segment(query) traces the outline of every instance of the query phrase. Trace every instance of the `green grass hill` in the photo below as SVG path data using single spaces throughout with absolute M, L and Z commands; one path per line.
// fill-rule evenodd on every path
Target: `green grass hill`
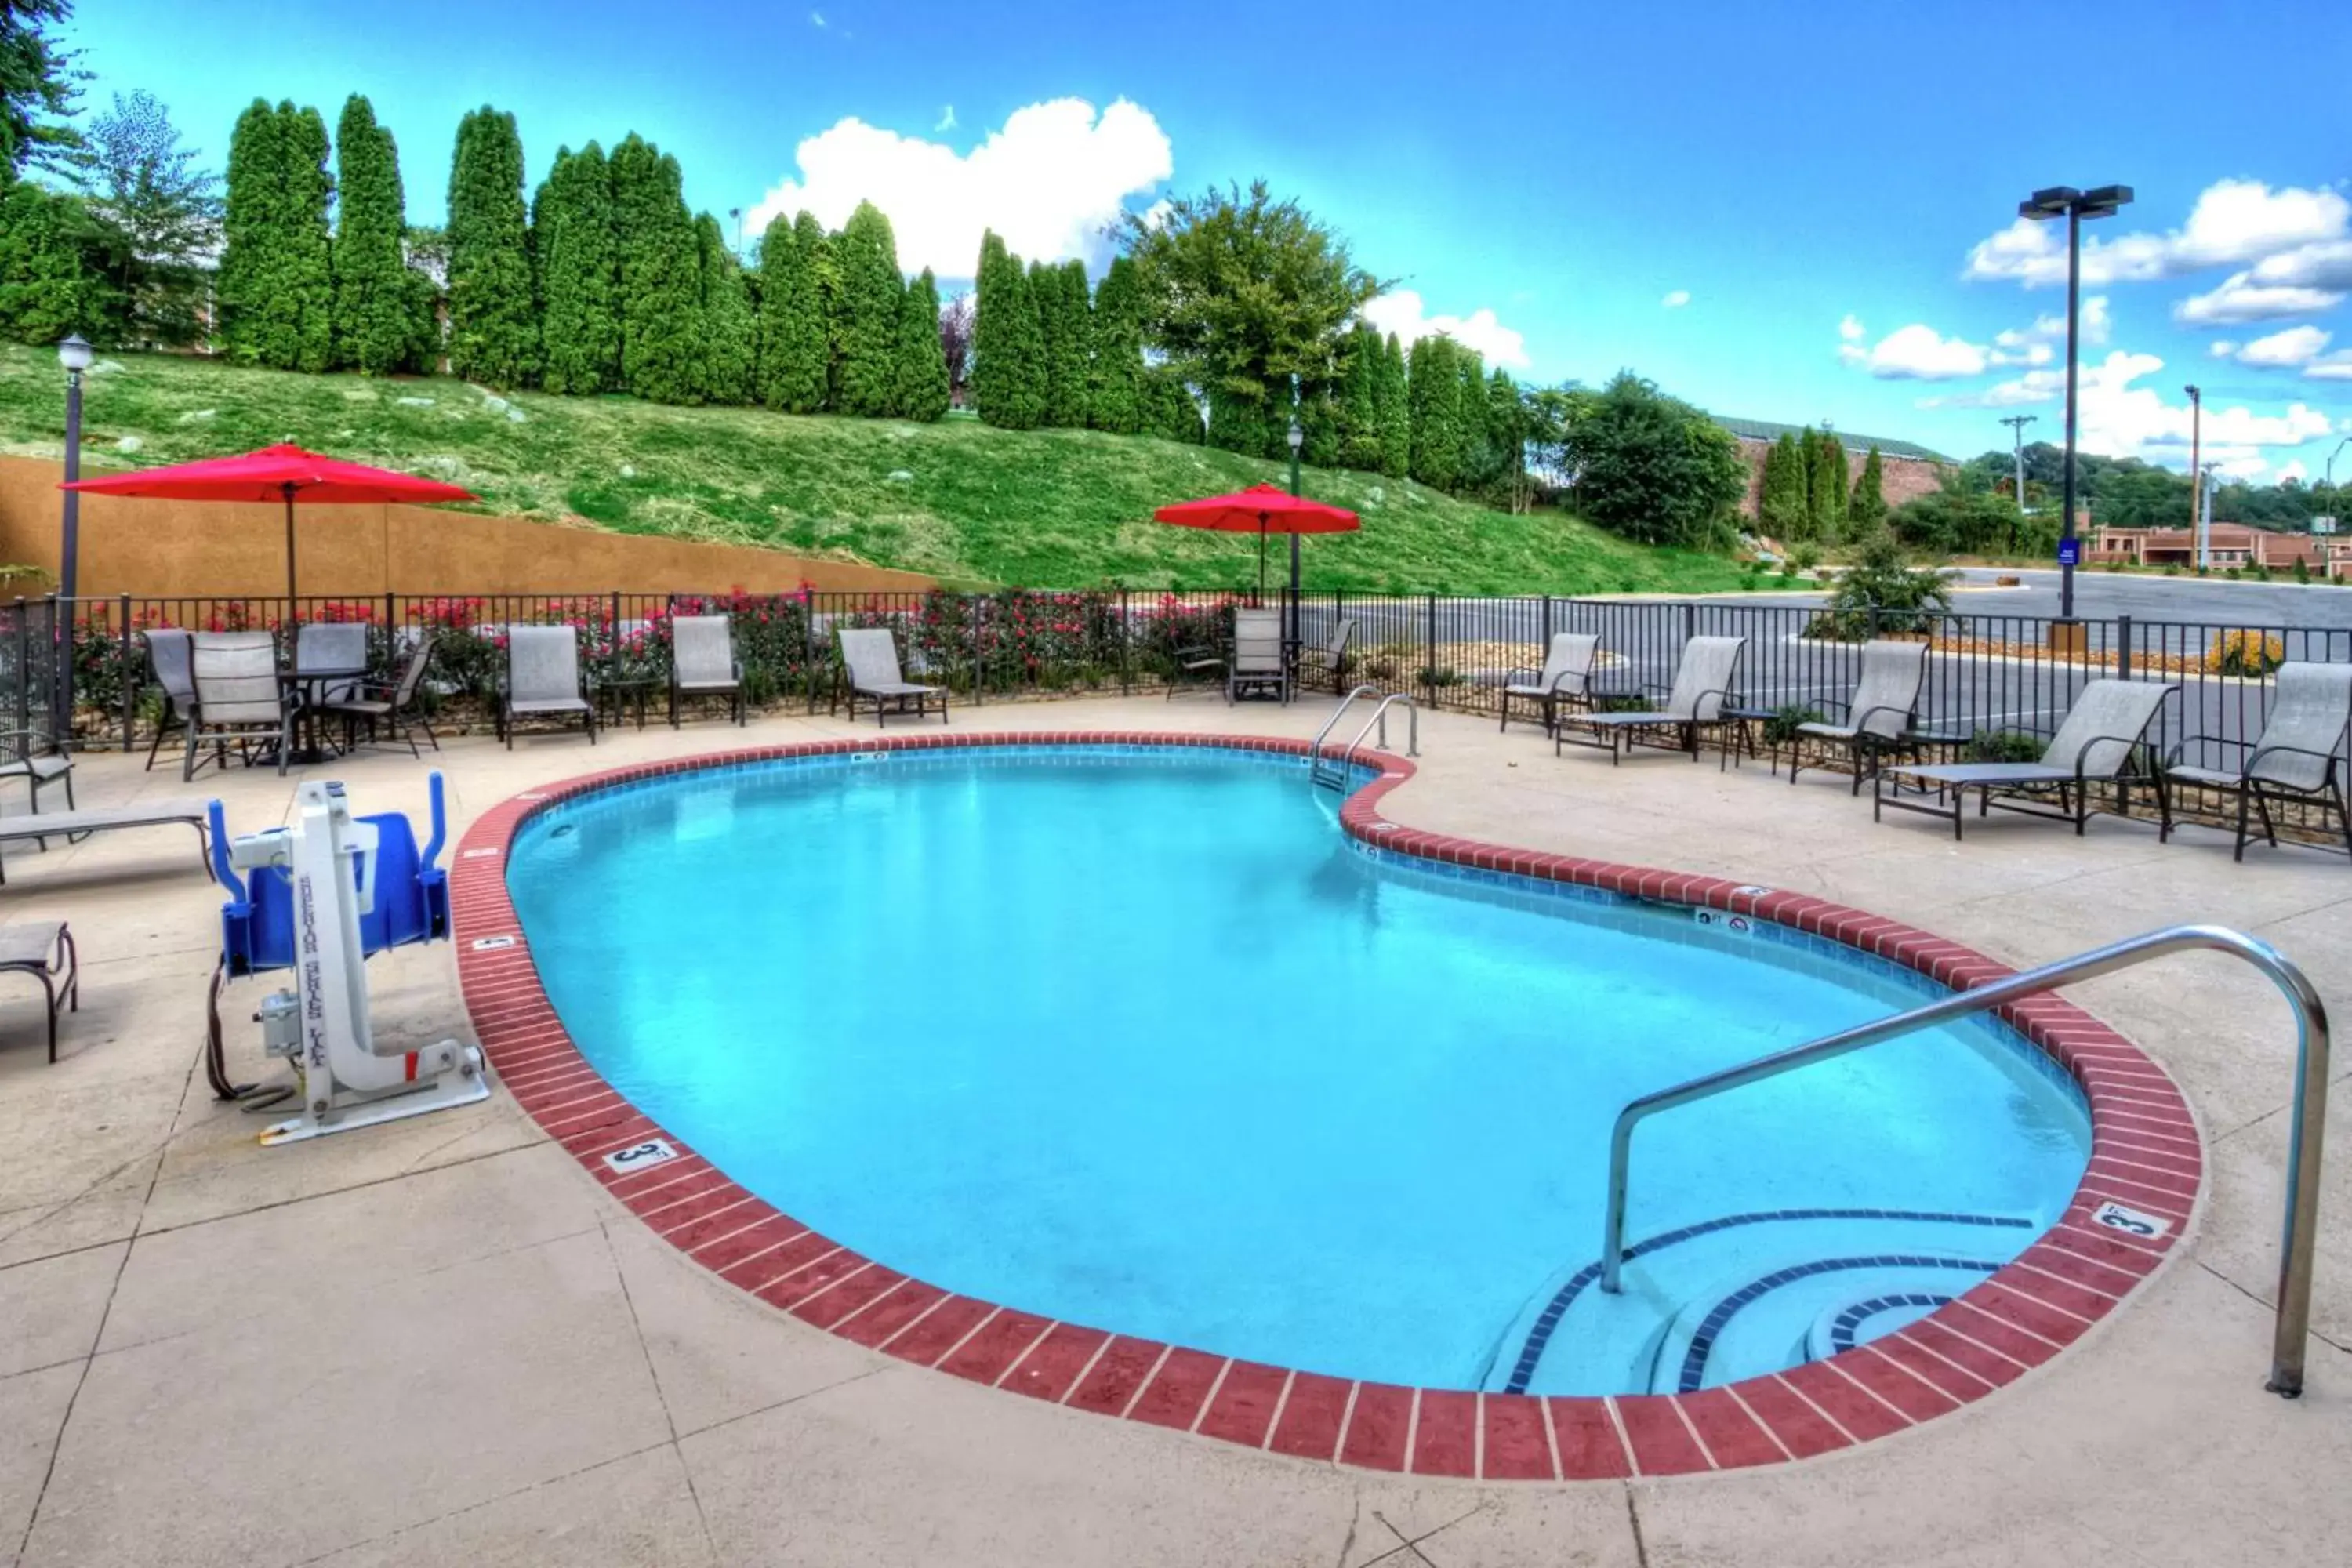
M 288 440 L 334 455 L 447 479 L 476 491 L 488 511 L 839 557 L 929 574 L 952 584 L 1213 587 L 1249 583 L 1255 574 L 1255 539 L 1168 527 L 1150 521 L 1155 505 L 1286 478 L 1278 465 L 1155 439 L 1074 431 L 1007 432 L 960 416 L 934 426 L 772 414 L 760 409 L 663 407 L 619 395 L 587 399 L 523 394 L 503 400 L 457 380 L 292 374 L 179 356 L 110 354 L 85 380 L 84 470 L 185 461 Z M 1305 582 L 1315 589 L 1481 593 L 1694 592 L 1736 586 L 1738 568 L 1717 556 L 1637 547 L 1556 511 L 1511 517 L 1381 476 L 1308 469 L 1303 489 L 1362 514 L 1361 532 L 1305 542 Z M 48 350 L 0 347 L 0 447 L 16 455 L 58 456 L 63 419 L 61 375 Z M 1276 539 L 1275 576 L 1286 569 Z

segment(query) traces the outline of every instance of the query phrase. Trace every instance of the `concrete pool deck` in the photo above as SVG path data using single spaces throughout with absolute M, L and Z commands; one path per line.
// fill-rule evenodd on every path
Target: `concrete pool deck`
M 2257 974 L 2215 957 L 2181 958 L 2068 993 L 2162 1060 L 2187 1093 L 2207 1139 L 2207 1188 L 2179 1257 L 2067 1353 L 1969 1409 L 1841 1454 L 1754 1471 L 1569 1486 L 1495 1485 L 1366 1474 L 1050 1407 L 866 1352 L 742 1297 L 654 1237 L 500 1092 L 482 1105 L 278 1151 L 251 1143 L 257 1119 L 214 1103 L 194 1066 L 220 897 L 162 829 L 9 856 L 8 917 L 69 919 L 86 961 L 82 1011 L 61 1021 L 61 1062 L 46 1068 L 30 988 L 0 993 L 0 1563 L 1907 1563 L 2335 1562 L 2352 1522 L 2352 1178 L 2339 1091 L 2305 1399 L 2263 1394 L 2292 1057 L 2287 1011 Z M 2051 824 L 1996 819 L 1957 847 L 1926 820 L 1877 826 L 1839 784 L 1645 756 L 1618 768 L 1464 716 L 1428 716 L 1418 776 L 1382 803 L 1385 816 L 1436 832 L 1782 887 L 1887 914 L 2021 966 L 2180 919 L 2215 920 L 2275 941 L 2333 998 L 2352 975 L 2352 869 L 2316 851 L 2254 849 L 2232 866 L 2226 836 L 2193 827 L 2160 847 L 2151 826 L 2097 819 L 2084 841 Z M 837 721 L 771 719 L 751 726 L 612 731 L 593 751 L 577 737 L 453 742 L 442 754 L 456 830 L 517 790 L 628 763 L 863 732 Z M 1238 709 L 1192 699 L 1079 701 L 958 710 L 955 730 L 1141 730 L 1311 735 L 1325 704 Z M 417 1041 L 467 1031 L 446 947 L 377 961 L 376 1027 Z M 362 810 L 424 810 L 424 767 L 383 754 L 333 767 Z M 205 776 L 239 833 L 283 821 L 296 780 L 247 771 Z M 176 777 L 95 755 L 77 769 L 86 805 L 181 793 Z M 238 1074 L 261 1072 L 248 985 L 225 1007 Z

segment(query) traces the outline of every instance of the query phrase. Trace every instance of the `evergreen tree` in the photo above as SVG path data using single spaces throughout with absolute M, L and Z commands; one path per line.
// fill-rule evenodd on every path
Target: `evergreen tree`
M 1268 457 L 1278 446 L 1286 451 L 1286 416 L 1261 396 L 1237 394 L 1217 386 L 1209 390 L 1205 441 L 1212 447 L 1255 458 Z
M 1492 455 L 1493 475 L 1490 482 L 1507 491 L 1516 510 L 1526 463 L 1526 430 L 1523 402 L 1514 380 L 1499 366 L 1491 373 L 1486 387 L 1486 433 Z
M 380 375 L 401 368 L 412 360 L 418 331 L 404 244 L 406 230 L 404 193 L 393 133 L 376 123 L 369 100 L 356 93 L 348 99 L 339 121 L 336 139 L 339 225 L 331 254 L 334 286 L 331 319 L 334 361 L 338 365 Z
M 1131 262 L 1122 255 L 1112 259 L 1095 294 L 1092 316 L 1093 331 L 1092 373 L 1089 383 L 1089 422 L 1095 429 L 1130 435 L 1145 427 L 1141 382 L 1146 369 L 1142 357 L 1141 304 Z
M 1811 445 L 1808 471 L 1808 505 L 1811 537 L 1829 543 L 1843 537 L 1846 501 L 1846 467 L 1843 446 L 1831 431 L 1807 429 Z
M 1499 472 L 1499 456 L 1486 428 L 1487 395 L 1483 354 L 1456 343 L 1455 353 L 1459 381 L 1455 408 L 1458 449 L 1456 489 L 1465 494 L 1488 486 Z
M 816 280 L 794 221 L 780 214 L 770 224 L 761 244 L 758 378 L 759 401 L 771 409 L 799 414 L 814 414 L 824 406 L 827 384 L 827 333 L 818 298 Z M 814 219 L 803 213 L 809 228 L 815 228 Z
M 513 116 L 486 106 L 461 120 L 453 157 L 448 198 L 450 354 L 453 372 L 465 378 L 507 388 L 521 386 L 537 376 L 541 348 L 539 319 L 534 307 L 523 181 L 523 156 Z
M 278 121 L 273 107 L 258 98 L 241 113 L 232 132 L 226 182 L 222 252 L 215 281 L 226 350 L 231 359 L 247 363 L 267 363 L 276 352 L 276 331 L 265 315 L 278 250 L 274 242 L 278 199 Z
M 898 377 L 894 368 L 900 338 L 904 286 L 896 254 L 895 238 L 888 218 L 869 202 L 861 202 L 842 232 L 837 249 L 840 286 L 835 300 L 835 334 L 841 350 L 836 384 L 838 412 L 873 418 L 891 415 Z
M 1454 342 L 1440 334 L 1423 337 L 1412 346 L 1408 374 L 1408 391 L 1411 418 L 1411 472 L 1413 479 L 1436 489 L 1450 489 L 1460 475 L 1461 446 L 1456 409 L 1460 390 Z
M 896 411 L 900 416 L 923 422 L 934 422 L 944 417 L 950 405 L 950 385 L 940 330 L 940 306 L 935 278 L 928 267 L 905 289 L 897 364 Z
M 837 235 L 828 234 L 813 214 L 803 210 L 795 218 L 794 234 L 810 283 L 809 297 L 821 348 L 819 358 L 824 377 L 816 407 L 823 409 L 837 409 L 837 383 L 841 346 L 838 335 L 839 300 L 841 286 Z
M 1177 443 L 1201 446 L 1205 440 L 1206 435 L 1199 404 L 1179 372 L 1168 364 L 1147 366 L 1140 384 L 1146 432 Z
M 1867 538 L 1885 520 L 1888 510 L 1883 493 L 1883 463 L 1879 447 L 1874 444 L 1868 449 L 1863 468 L 1848 500 L 1846 524 L 1849 536 L 1857 539 Z
M 615 147 L 609 162 L 619 260 L 622 378 L 628 391 L 656 403 L 689 404 L 700 399 L 701 293 L 699 249 L 695 226 L 683 202 L 681 175 L 676 161 L 633 133 Z
M 599 145 L 592 141 L 576 154 L 561 149 L 534 205 L 533 234 L 542 331 L 542 384 L 551 392 L 586 395 L 620 385 L 619 243 L 615 226 L 610 168 Z
M 333 284 L 327 211 L 333 186 L 325 168 L 329 140 L 317 110 L 257 101 L 241 116 L 232 138 L 227 203 L 218 294 L 228 352 L 238 362 L 282 369 L 323 370 L 331 360 Z
M 1021 263 L 992 232 L 984 233 L 978 273 L 971 391 L 977 412 L 986 423 L 1013 429 L 1035 429 L 1045 414 L 1045 377 L 1043 330 Z
M 1036 304 L 1044 346 L 1046 398 L 1041 423 L 1049 427 L 1085 428 L 1088 422 L 1087 388 L 1091 368 L 1092 330 L 1088 287 L 1082 262 L 1074 259 L 1058 266 L 1032 262 L 1027 278 Z
M 1339 397 L 1339 461 L 1345 468 L 1361 471 L 1377 471 L 1381 465 L 1379 393 L 1384 348 L 1374 328 L 1359 321 L 1347 339 L 1347 360 Z
M 315 108 L 283 105 L 278 112 L 287 122 L 283 144 L 287 153 L 286 176 L 291 199 L 287 230 L 289 283 L 299 302 L 296 369 L 315 374 L 331 364 L 333 280 L 329 212 L 335 193 L 328 165 L 331 144 L 322 117 Z
M 1784 431 L 1766 452 L 1759 499 L 1759 521 L 1765 534 L 1785 544 L 1801 542 L 1811 537 L 1806 451 L 1796 433 Z
M 1374 391 L 1379 435 L 1379 472 L 1390 478 L 1404 478 L 1409 474 L 1412 450 L 1411 409 L 1406 359 L 1400 339 L 1393 333 L 1387 335 L 1381 352 Z
M 1302 437 L 1301 460 L 1307 465 L 1326 468 L 1340 467 L 1341 430 L 1341 403 L 1334 384 L 1326 379 L 1302 386 L 1296 416 L 1300 426 Z M 1284 452 L 1286 457 L 1286 423 L 1284 432 Z
M 727 246 L 722 229 L 714 216 L 705 212 L 696 221 L 700 282 L 702 356 L 699 389 L 706 403 L 737 405 L 750 401 L 754 349 L 753 322 L 747 288 L 739 263 Z

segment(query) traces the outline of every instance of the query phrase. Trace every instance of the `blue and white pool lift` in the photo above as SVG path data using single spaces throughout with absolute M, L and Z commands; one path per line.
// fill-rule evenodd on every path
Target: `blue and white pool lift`
M 420 855 L 410 820 L 397 812 L 354 818 L 341 783 L 310 782 L 299 786 L 293 825 L 229 839 L 217 799 L 209 807 L 214 869 L 233 896 L 223 910 L 223 973 L 229 978 L 292 969 L 295 987 L 266 996 L 257 1012 L 266 1054 L 288 1058 L 301 1113 L 262 1132 L 263 1144 L 291 1142 L 478 1101 L 490 1092 L 480 1050 L 452 1039 L 415 1051 L 379 1053 L 373 1039 L 365 959 L 394 947 L 448 940 L 451 931 L 447 875 L 434 863 L 446 839 L 443 778 L 436 771 L 428 779 L 433 833 Z

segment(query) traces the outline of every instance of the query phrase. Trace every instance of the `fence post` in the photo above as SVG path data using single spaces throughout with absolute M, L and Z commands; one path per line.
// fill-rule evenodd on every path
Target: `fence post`
M 1131 695 L 1130 647 L 1132 632 L 1128 590 L 1121 586 L 1118 590 L 1119 607 L 1119 649 L 1121 689 L 1123 697 Z
M 808 713 L 814 715 L 816 676 L 815 668 L 815 635 L 813 586 L 804 583 L 800 590 L 803 617 L 803 671 Z
M 1425 657 L 1423 662 L 1423 674 L 1426 701 L 1433 707 L 1435 700 L 1437 670 L 1436 665 L 1438 596 L 1433 591 L 1427 595 L 1425 628 Z
M 130 594 L 124 593 L 120 598 L 121 623 L 121 676 L 123 687 L 122 719 L 123 722 L 122 743 L 126 754 L 132 749 L 137 700 L 142 688 L 135 637 L 132 626 L 132 602 Z
M 1539 645 L 1547 660 L 1553 632 L 1554 617 L 1553 596 L 1547 593 L 1542 597 Z
M 27 601 L 21 595 L 16 601 L 16 710 L 14 728 L 20 731 L 29 730 L 30 679 L 28 608 Z
M 2116 671 L 2118 678 L 2129 679 L 2132 676 L 2133 652 L 2133 618 L 2127 614 L 2118 614 L 2116 624 Z
M 972 701 L 975 707 L 982 706 L 985 674 L 983 643 L 983 626 L 987 601 L 984 595 L 974 594 L 968 596 L 972 641 L 973 679 Z

